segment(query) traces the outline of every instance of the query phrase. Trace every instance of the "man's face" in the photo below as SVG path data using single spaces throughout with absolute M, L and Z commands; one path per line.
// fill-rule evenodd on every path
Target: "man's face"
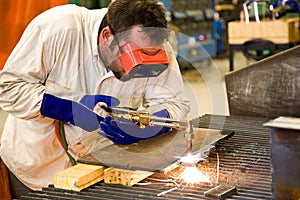
M 147 34 L 138 26 L 136 26 L 126 33 L 115 36 L 109 47 L 110 55 L 107 55 L 107 60 L 111 60 L 108 64 L 110 69 L 111 69 L 114 74 L 116 78 L 126 81 L 126 74 L 123 63 L 121 61 L 118 57 L 122 52 L 124 45 L 128 43 L 129 42 L 133 42 L 137 48 L 141 49 L 145 55 L 153 55 L 157 53 L 158 53 L 161 48 L 162 44 L 155 44 L 151 43 L 151 41 L 147 36 Z

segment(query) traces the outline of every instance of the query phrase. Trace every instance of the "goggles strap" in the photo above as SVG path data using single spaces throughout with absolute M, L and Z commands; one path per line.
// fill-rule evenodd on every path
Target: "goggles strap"
M 120 53 L 121 54 L 125 53 L 124 52 L 119 43 L 119 41 L 118 37 L 115 33 L 115 32 L 109 24 L 108 26 L 110 29 L 114 37 L 114 38 L 110 46 L 111 51 L 113 48 L 113 46 L 117 45 L 118 47 L 118 49 Z

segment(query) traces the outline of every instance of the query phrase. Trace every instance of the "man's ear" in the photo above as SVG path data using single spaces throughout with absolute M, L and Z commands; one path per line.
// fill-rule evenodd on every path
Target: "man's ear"
M 109 46 L 111 42 L 113 39 L 113 35 L 109 27 L 108 26 L 104 28 L 103 28 L 101 33 L 100 36 L 103 43 L 107 46 Z

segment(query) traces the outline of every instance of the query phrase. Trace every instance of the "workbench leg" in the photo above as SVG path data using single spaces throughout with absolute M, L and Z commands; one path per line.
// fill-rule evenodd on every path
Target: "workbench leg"
M 10 200 L 12 199 L 10 190 L 10 186 L 8 172 L 6 167 L 1 158 L 0 159 L 0 193 L 1 199 L 6 200 Z
M 229 59 L 230 71 L 233 71 L 234 69 L 234 50 L 230 45 L 229 48 Z
M 22 182 L 18 180 L 12 172 L 8 171 L 9 177 L 10 188 L 12 199 L 18 199 L 22 196 L 27 195 L 28 193 L 33 191 L 22 183 Z

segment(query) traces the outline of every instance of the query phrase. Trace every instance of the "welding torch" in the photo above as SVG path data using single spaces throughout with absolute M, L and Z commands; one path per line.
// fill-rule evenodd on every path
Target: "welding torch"
M 133 122 L 139 125 L 141 129 L 147 126 L 160 126 L 165 127 L 172 128 L 176 130 L 186 129 L 184 136 L 187 141 L 187 154 L 191 154 L 192 152 L 192 141 L 194 137 L 192 121 L 188 120 L 180 120 L 169 118 L 155 116 L 146 111 L 141 111 L 131 110 L 127 108 L 117 107 L 108 107 L 104 105 L 100 105 L 100 107 L 113 117 L 125 119 Z

